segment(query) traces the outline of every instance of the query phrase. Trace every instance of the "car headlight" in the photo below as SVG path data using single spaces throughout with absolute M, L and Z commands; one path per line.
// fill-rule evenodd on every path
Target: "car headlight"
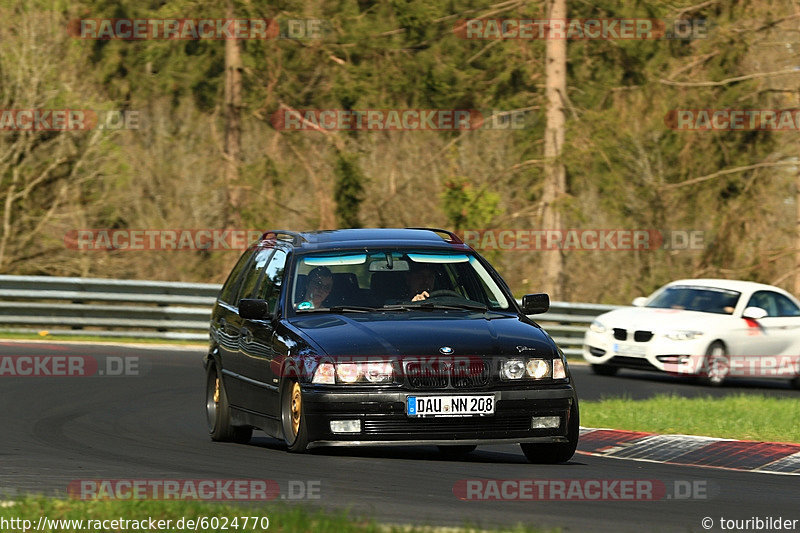
M 561 358 L 557 358 L 553 360 L 553 379 L 562 379 L 566 378 L 566 371 L 564 363 Z
M 371 362 L 366 365 L 365 378 L 371 383 L 387 383 L 392 381 L 393 377 L 393 368 L 391 363 L 385 362 Z
M 607 329 L 602 323 L 597 320 L 594 320 L 591 324 L 589 328 L 592 331 L 596 333 L 604 333 L 608 330 Z
M 319 384 L 335 384 L 335 365 L 332 363 L 321 363 L 316 369 L 312 379 L 312 383 Z
M 336 375 L 339 381 L 346 383 L 356 383 L 362 375 L 361 365 L 358 363 L 338 363 L 336 366 Z
M 550 367 L 546 360 L 540 359 L 529 359 L 526 364 L 526 368 L 527 374 L 535 379 L 541 379 L 549 376 L 550 372 Z
M 687 330 L 676 330 L 665 333 L 665 336 L 670 339 L 679 341 L 682 340 L 692 340 L 697 338 L 703 335 L 703 332 L 699 331 Z
M 511 359 L 503 362 L 501 373 L 501 377 L 504 379 L 511 380 L 521 379 L 525 375 L 526 369 L 526 365 L 524 361 L 520 359 Z

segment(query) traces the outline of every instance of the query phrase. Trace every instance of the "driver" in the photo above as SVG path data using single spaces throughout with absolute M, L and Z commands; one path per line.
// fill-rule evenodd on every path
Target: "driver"
M 423 263 L 416 263 L 412 262 L 410 270 L 407 279 L 409 290 L 409 295 L 413 295 L 410 301 L 420 301 L 429 298 L 434 285 L 435 273 L 433 269 L 430 265 Z
M 333 285 L 333 277 L 331 272 L 327 267 L 319 266 L 311 270 L 307 278 L 308 281 L 305 292 L 301 302 L 297 305 L 297 309 L 316 309 L 323 306 L 323 301 L 330 295 Z

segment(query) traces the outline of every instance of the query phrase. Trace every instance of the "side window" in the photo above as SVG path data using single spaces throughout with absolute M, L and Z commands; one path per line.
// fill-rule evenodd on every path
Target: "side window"
M 255 252 L 252 248 L 243 253 L 231 272 L 222 288 L 218 299 L 225 303 L 232 304 L 238 292 L 240 285 L 242 271 L 251 259 Z
M 261 280 L 259 292 L 257 297 L 266 300 L 269 306 L 270 312 L 274 313 L 280 296 L 287 256 L 286 252 L 282 250 L 277 250 L 267 266 L 264 275 Z
M 256 254 L 254 261 L 248 267 L 244 275 L 244 279 L 236 301 L 236 306 L 242 298 L 252 298 L 256 297 L 255 290 L 258 284 L 259 277 L 275 249 L 269 248 L 259 250 Z
M 784 295 L 778 293 L 774 293 L 778 309 L 778 316 L 789 317 L 793 317 L 800 316 L 800 309 L 797 305 Z
M 746 307 L 758 307 L 767 311 L 767 316 L 772 317 L 779 316 L 778 305 L 775 297 L 779 294 L 769 291 L 757 291 L 752 296 Z

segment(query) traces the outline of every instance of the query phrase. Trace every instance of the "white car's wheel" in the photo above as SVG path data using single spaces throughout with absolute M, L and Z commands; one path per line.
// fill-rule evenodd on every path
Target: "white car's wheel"
M 717 387 L 722 385 L 727 378 L 730 372 L 730 364 L 727 351 L 724 344 L 719 341 L 715 341 L 709 347 L 706 352 L 705 365 L 706 380 L 707 384 Z

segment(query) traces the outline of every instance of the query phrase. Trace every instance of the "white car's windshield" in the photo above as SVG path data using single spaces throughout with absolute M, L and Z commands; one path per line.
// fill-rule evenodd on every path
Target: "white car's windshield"
M 493 278 L 474 255 L 466 253 L 444 253 L 416 250 L 381 250 L 366 252 L 344 252 L 302 256 L 298 260 L 290 293 L 293 308 L 298 312 L 337 308 L 348 308 L 354 310 L 425 308 L 485 309 L 500 310 L 510 309 L 509 301 Z
M 708 287 L 684 286 L 671 286 L 666 288 L 647 303 L 646 307 L 653 308 L 679 309 L 720 314 L 732 314 L 740 296 L 739 292 L 731 290 Z

